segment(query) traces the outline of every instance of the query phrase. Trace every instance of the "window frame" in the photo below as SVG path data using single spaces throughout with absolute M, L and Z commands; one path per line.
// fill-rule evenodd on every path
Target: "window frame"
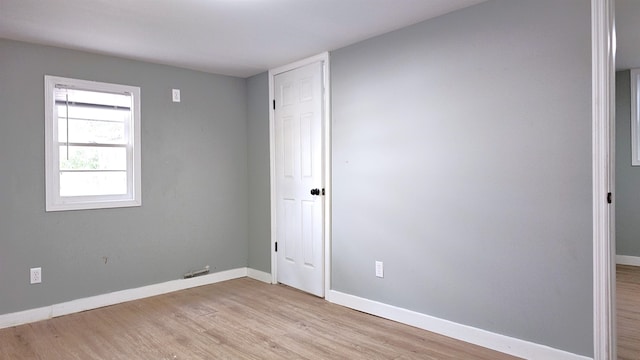
M 95 209 L 142 206 L 141 192 L 141 146 L 140 135 L 141 131 L 140 122 L 140 87 L 124 85 L 46 75 L 44 78 L 45 106 L 45 178 L 46 204 L 45 208 L 46 212 L 55 211 Z M 132 102 L 130 111 L 129 132 L 126 146 L 127 152 L 127 166 L 126 170 L 127 182 L 127 194 L 117 195 L 60 196 L 60 143 L 58 139 L 58 119 L 54 94 L 56 87 L 110 93 L 126 93 L 132 96 Z

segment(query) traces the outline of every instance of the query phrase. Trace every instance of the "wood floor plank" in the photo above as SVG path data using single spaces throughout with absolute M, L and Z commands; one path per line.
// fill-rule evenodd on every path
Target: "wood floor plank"
M 640 359 L 640 267 L 623 265 L 617 265 L 616 280 L 617 330 L 618 360 L 636 360 Z
M 477 359 L 506 360 L 514 357 L 419 329 L 342 307 L 282 285 L 269 285 L 247 278 L 243 278 L 116 305 L 39 322 L 0 330 L 0 359 L 162 359 L 171 360 L 194 359 L 357 359 L 420 360 Z

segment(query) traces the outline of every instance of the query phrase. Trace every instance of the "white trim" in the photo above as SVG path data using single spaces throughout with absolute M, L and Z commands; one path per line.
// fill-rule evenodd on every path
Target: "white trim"
M 45 206 L 46 212 L 55 211 L 93 209 L 142 206 L 141 188 L 141 106 L 140 87 L 45 75 L 44 80 L 45 112 Z M 132 100 L 130 112 L 131 119 L 125 123 L 125 135 L 128 139 L 126 143 L 126 159 L 127 193 L 119 195 L 60 196 L 60 182 L 58 126 L 58 119 L 54 92 L 59 85 L 69 89 L 84 90 L 118 94 L 130 94 Z
M 272 282 L 273 284 L 277 283 L 277 254 L 275 251 L 275 247 L 277 235 L 276 227 L 277 223 L 276 214 L 276 186 L 275 182 L 276 178 L 275 169 L 275 158 L 276 154 L 275 145 L 275 116 L 272 104 L 275 98 L 274 88 L 275 84 L 274 78 L 275 74 L 270 70 L 268 74 L 269 99 L 268 97 L 269 119 L 270 171 L 270 214 L 271 244 L 270 248 L 271 260 L 271 266 Z
M 332 124 L 331 101 L 330 66 L 329 53 L 326 53 L 324 64 L 324 115 L 323 119 L 324 123 L 324 167 L 323 171 L 324 175 L 325 200 L 324 207 L 324 253 L 325 265 L 324 278 L 325 282 L 324 286 L 326 295 L 331 289 L 331 255 L 332 233 L 332 182 L 331 184 L 332 175 L 331 171 L 332 167 Z
M 594 316 L 594 359 L 599 360 L 616 359 L 615 317 L 615 235 L 613 231 L 613 206 L 607 203 L 607 192 L 613 192 L 614 179 L 613 160 L 615 96 L 614 91 L 615 45 L 614 0 L 591 0 L 592 58 L 592 145 L 593 227 L 593 274 Z
M 616 264 L 625 265 L 636 266 L 640 266 L 640 257 L 632 256 L 620 255 L 616 255 Z
M 247 272 L 247 277 L 263 282 L 271 284 L 272 282 L 272 275 L 269 273 L 254 269 L 248 267 Z
M 538 359 L 543 360 L 551 359 L 560 360 L 586 360 L 590 358 L 530 342 L 457 323 L 405 309 L 332 290 L 327 293 L 327 301 L 384 318 L 396 321 L 429 331 L 511 355 L 532 360 Z
M 329 53 L 326 52 L 301 60 L 268 71 L 269 91 L 269 126 L 270 148 L 270 172 L 271 230 L 271 265 L 272 283 L 277 283 L 277 255 L 275 251 L 276 233 L 276 199 L 275 195 L 276 189 L 275 180 L 275 116 L 272 104 L 274 97 L 274 77 L 279 74 L 307 65 L 318 62 L 322 62 L 323 66 L 323 135 L 324 139 L 323 148 L 323 167 L 325 196 L 324 197 L 324 230 L 323 234 L 324 254 L 324 290 L 325 296 L 330 289 L 331 259 L 331 164 L 331 121 L 330 68 Z
M 317 55 L 312 56 L 304 59 L 269 70 L 270 77 L 273 77 L 279 74 L 299 68 L 313 63 L 320 62 L 325 63 L 329 61 L 329 52 L 324 52 Z
M 248 276 L 249 269 L 245 268 L 233 269 L 187 279 L 182 279 L 130 289 L 89 297 L 29 310 L 0 315 L 0 329 L 48 319 L 56 317 L 112 305 L 125 302 L 168 293 L 200 286 L 207 285 Z
M 18 312 L 0 315 L 0 329 L 39 321 L 51 318 L 52 308 L 51 306 L 38 308 L 26 310 Z
M 632 166 L 640 166 L 640 143 L 638 140 L 639 132 L 639 120 L 638 116 L 640 115 L 639 108 L 640 104 L 638 94 L 638 87 L 640 80 L 640 69 L 631 69 L 630 74 L 631 107 L 631 144 L 632 142 L 631 152 Z

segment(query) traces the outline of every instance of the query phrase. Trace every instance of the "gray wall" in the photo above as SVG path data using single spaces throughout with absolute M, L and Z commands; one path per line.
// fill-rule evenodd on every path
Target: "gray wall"
M 333 160 L 333 213 L 332 286 L 336 290 L 587 356 L 592 355 L 590 45 L 589 4 L 588 0 L 545 1 L 494 0 L 332 52 Z M 267 74 L 261 74 L 246 80 L 60 49 L 0 40 L 0 241 L 0 314 L 178 278 L 187 270 L 209 264 L 217 271 L 248 265 L 261 271 L 270 271 L 269 224 L 268 105 Z M 44 153 L 43 74 L 65 76 L 136 85 L 142 87 L 143 207 L 136 208 L 44 213 Z M 43 285 L 28 286 L 28 268 L 43 266 Z M 183 103 L 170 103 L 170 88 L 182 88 Z M 385 278 L 374 277 L 374 260 L 385 262 Z
M 269 131 L 269 108 L 268 75 L 266 72 L 247 79 L 247 113 L 249 181 L 249 242 L 248 267 L 270 273 L 271 269 L 270 234 L 270 184 Z
M 332 287 L 336 290 L 583 355 L 592 356 L 591 108 L 590 13 L 589 0 L 500 1 L 490 1 L 335 51 L 331 54 L 333 123 L 333 202 Z M 385 278 L 374 277 L 374 260 L 384 261 Z
M 616 72 L 616 194 L 615 198 L 616 214 L 616 251 L 617 255 L 640 256 L 640 190 L 640 166 L 631 166 L 631 105 L 630 82 L 630 70 Z
M 181 278 L 188 270 L 210 265 L 213 272 L 246 266 L 248 250 L 248 214 L 246 81 L 242 79 L 222 76 L 116 58 L 10 41 L 0 40 L 0 239 L 0 314 L 44 306 L 69 300 Z M 142 125 L 142 207 L 86 211 L 44 212 L 44 111 L 43 78 L 45 74 L 141 86 Z M 29 267 L 42 266 L 43 284 L 28 285 Z M 171 88 L 182 89 L 182 103 L 172 103 L 170 99 Z

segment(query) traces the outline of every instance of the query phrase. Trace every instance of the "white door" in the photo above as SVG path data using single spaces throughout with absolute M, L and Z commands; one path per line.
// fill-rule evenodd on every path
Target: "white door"
M 277 281 L 318 296 L 324 296 L 323 211 L 322 141 L 323 69 L 321 61 L 274 76 L 275 164 L 277 270 Z

